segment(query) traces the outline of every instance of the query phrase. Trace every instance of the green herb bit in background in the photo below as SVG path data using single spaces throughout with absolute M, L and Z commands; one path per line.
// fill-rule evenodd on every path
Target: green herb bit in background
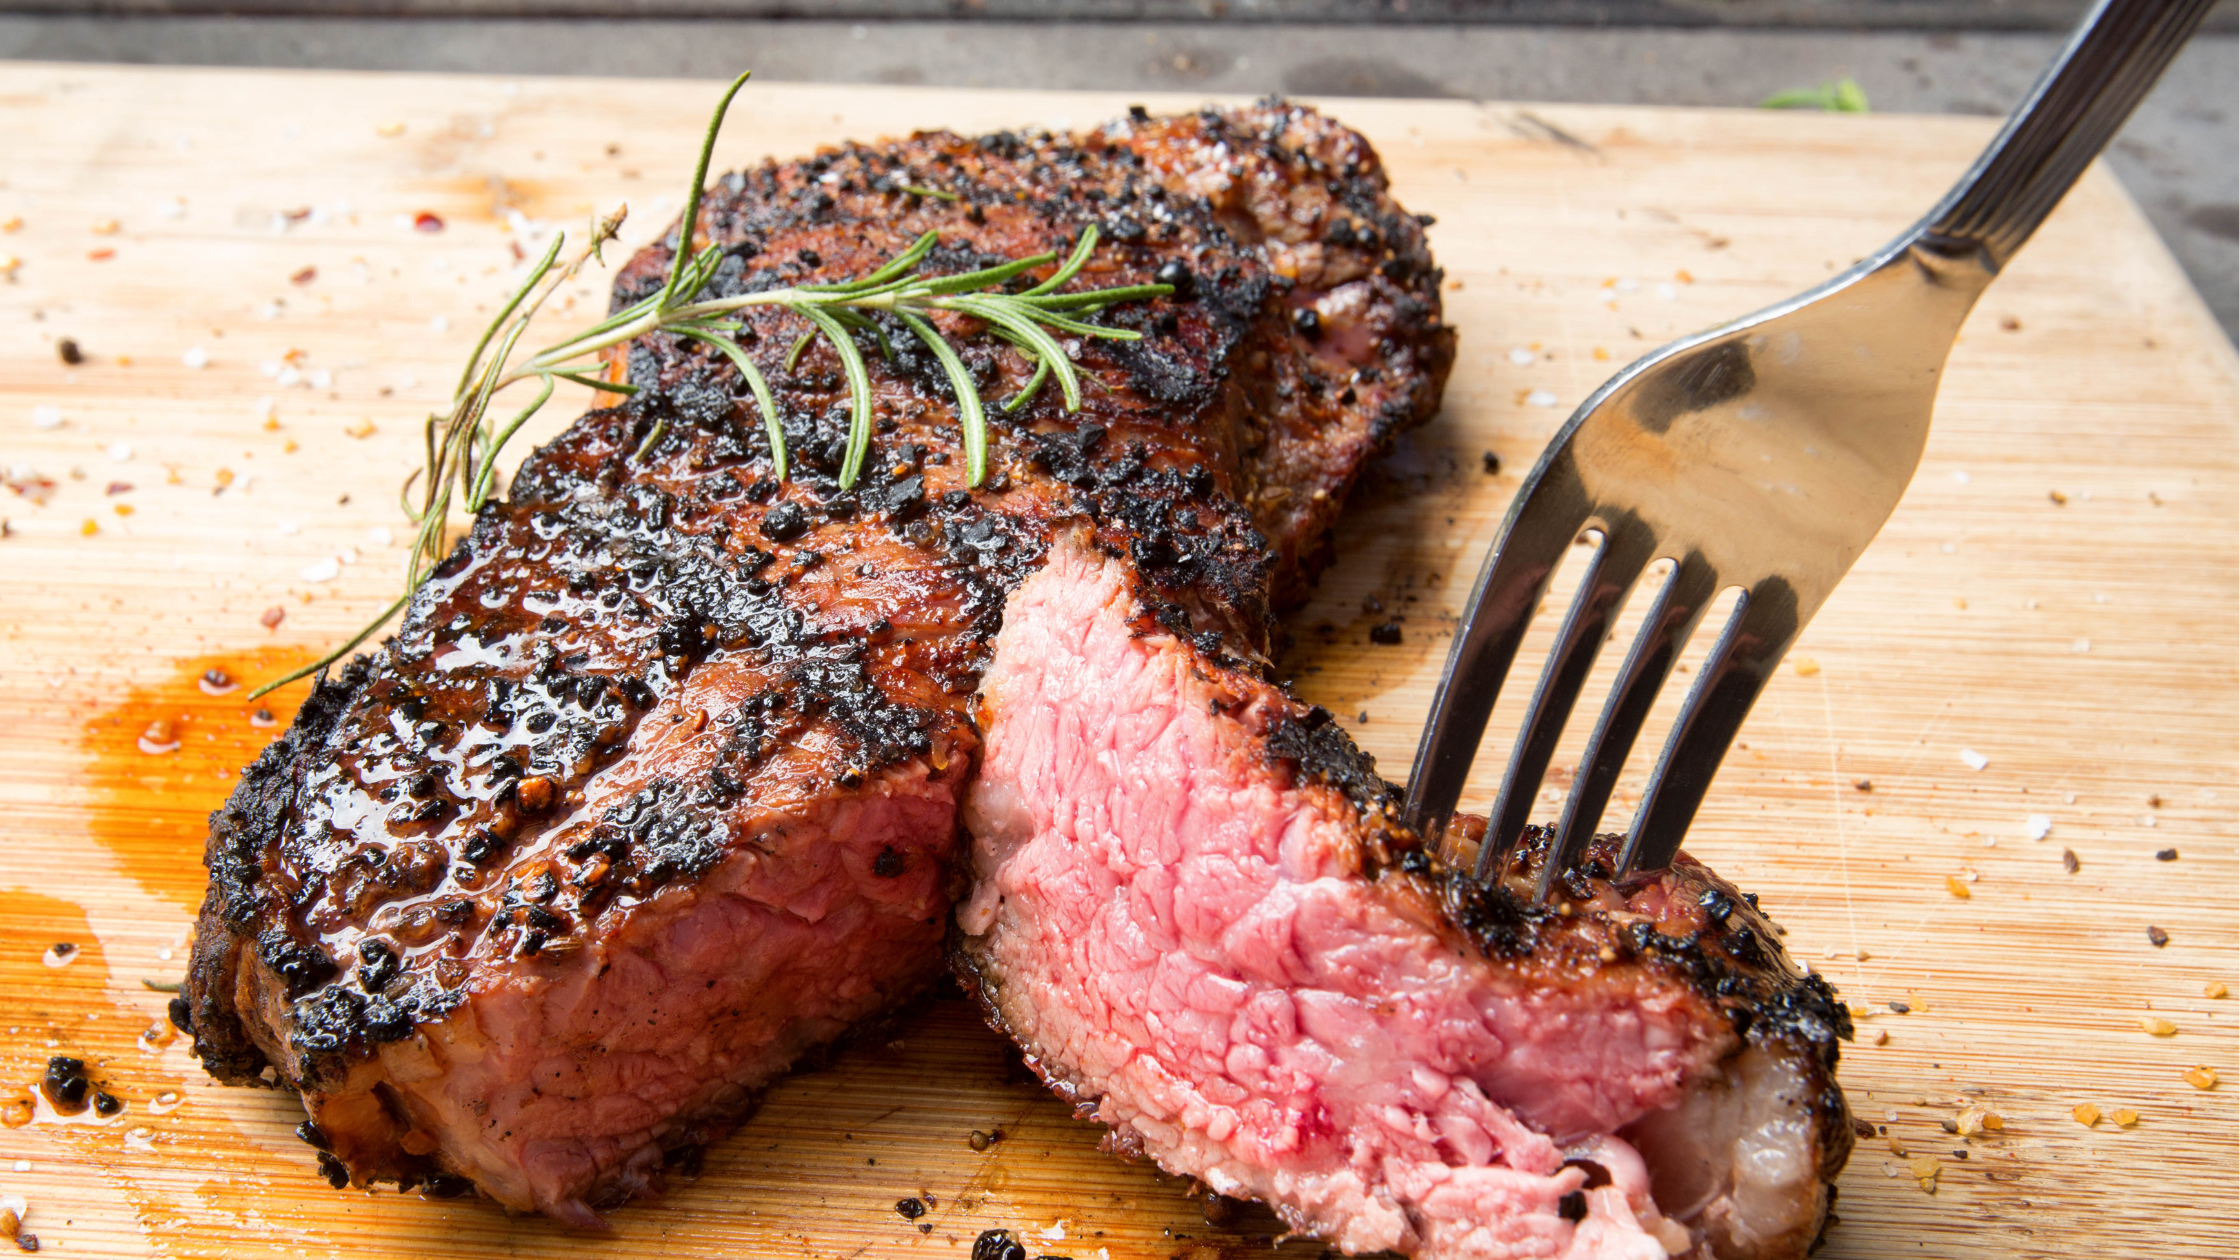
M 1849 77 L 1843 77 L 1810 89 L 1793 89 L 1774 93 L 1760 102 L 1758 107 L 1768 109 L 1816 109 L 1828 112 L 1869 113 L 1870 106 L 1865 92 L 1855 80 Z

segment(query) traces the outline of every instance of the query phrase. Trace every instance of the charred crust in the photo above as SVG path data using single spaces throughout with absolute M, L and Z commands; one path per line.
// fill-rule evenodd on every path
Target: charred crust
M 1779 930 L 1750 897 L 1684 855 L 1668 871 L 1635 884 L 1633 898 L 1610 883 L 1611 864 L 1624 838 L 1614 835 L 1597 837 L 1582 866 L 1566 872 L 1554 907 L 1530 901 L 1518 891 L 1535 878 L 1552 839 L 1547 828 L 1532 827 L 1517 851 L 1513 876 L 1486 887 L 1462 870 L 1440 870 L 1433 879 L 1449 918 L 1491 959 L 1557 967 L 1644 966 L 1682 980 L 1708 1007 L 1722 1014 L 1742 1042 L 1769 1047 L 1782 1059 L 1807 1064 L 1810 1096 L 1802 1101 L 1813 1117 L 1823 1179 L 1831 1179 L 1842 1168 L 1852 1146 L 1848 1108 L 1835 1076 L 1841 1042 L 1853 1036 L 1851 1013 L 1822 976 L 1797 969 L 1779 945 Z M 1664 918 L 1634 911 L 1641 887 L 1662 882 Z M 1659 924 L 1685 927 L 1670 932 Z
M 1399 805 L 1398 789 L 1378 775 L 1373 757 L 1359 749 L 1326 708 L 1315 706 L 1296 713 L 1285 711 L 1276 717 L 1265 734 L 1268 753 L 1299 774 L 1332 787 L 1344 795 L 1364 817 L 1376 818 L 1390 815 Z

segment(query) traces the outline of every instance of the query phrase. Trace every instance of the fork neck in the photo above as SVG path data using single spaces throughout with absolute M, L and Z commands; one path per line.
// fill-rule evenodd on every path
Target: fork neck
M 1914 242 L 1944 255 L 1979 254 L 1988 270 L 1997 273 L 2037 229 L 2141 101 L 2214 4 L 2216 0 L 2101 0 L 2008 120 L 1998 137 L 1946 198 L 1913 233 Z

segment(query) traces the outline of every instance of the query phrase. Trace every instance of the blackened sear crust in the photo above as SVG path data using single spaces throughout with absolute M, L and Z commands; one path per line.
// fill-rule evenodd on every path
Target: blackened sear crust
M 1683 852 L 1666 871 L 1638 878 L 1625 890 L 1610 881 L 1623 836 L 1596 836 L 1583 860 L 1560 877 L 1555 905 L 1540 904 L 1530 896 L 1552 840 L 1550 828 L 1529 826 L 1504 879 L 1483 885 L 1465 869 L 1438 868 L 1431 876 L 1447 915 L 1491 957 L 1558 969 L 1632 963 L 1684 977 L 1704 1000 L 1723 1014 L 1746 1043 L 1794 1047 L 1782 1057 L 1808 1059 L 1815 1068 L 1807 1080 L 1821 1177 L 1833 1179 L 1849 1157 L 1854 1140 L 1846 1098 L 1835 1078 L 1842 1043 L 1855 1035 L 1851 1012 L 1822 975 L 1794 968 L 1779 943 L 1780 930 L 1749 896 Z
M 718 180 L 703 207 L 699 236 L 728 251 L 713 288 L 722 294 L 752 291 L 876 265 L 887 253 L 845 241 L 836 257 L 830 226 L 854 221 L 879 224 L 875 243 L 906 242 L 927 229 L 973 243 L 929 258 L 929 269 L 957 271 L 1042 250 L 1066 250 L 1083 224 L 1098 224 L 1103 242 L 1083 284 L 1180 280 L 1175 300 L 1118 307 L 1102 318 L 1146 334 L 1141 342 L 1087 344 L 1084 368 L 1119 387 L 1124 412 L 1178 440 L 1192 427 L 1211 430 L 1227 449 L 1205 464 L 1233 470 L 1218 489 L 1243 506 L 1269 552 L 1268 604 L 1279 610 L 1298 604 L 1330 555 L 1329 535 L 1359 469 L 1403 431 L 1435 415 L 1455 352 L 1422 222 L 1392 201 L 1381 161 L 1363 137 L 1304 107 L 1272 99 L 1247 109 L 1124 119 L 1078 137 L 1009 132 L 975 139 L 928 131 L 896 144 L 831 148 L 804 162 L 766 165 Z M 617 281 L 617 307 L 653 292 L 665 279 L 670 252 L 656 247 L 636 258 Z M 1023 381 L 1012 353 L 972 344 L 964 357 L 985 385 L 998 379 L 1007 394 Z M 699 348 L 654 344 L 630 369 L 673 380 L 679 358 L 705 355 Z M 1070 427 L 1049 391 L 1013 425 L 1031 431 Z M 1125 450 L 1133 425 L 1108 425 L 1111 450 Z M 947 396 L 929 361 L 916 368 L 931 393 Z M 919 357 L 907 336 L 889 336 L 906 364 Z M 934 188 L 957 200 L 913 195 L 908 188 Z M 797 326 L 783 325 L 781 345 L 790 344 Z
M 333 675 L 321 675 L 290 729 L 264 750 L 242 773 L 240 784 L 225 805 L 211 814 L 205 856 L 210 878 L 190 966 L 192 975 L 234 978 L 258 916 L 262 864 L 293 822 L 302 769 L 328 740 L 367 674 L 363 657 Z M 262 1083 L 268 1057 L 250 1032 L 256 1013 L 236 1010 L 238 985 L 188 985 L 174 1009 L 187 1015 L 183 1030 L 195 1034 L 195 1050 L 213 1076 L 228 1084 Z

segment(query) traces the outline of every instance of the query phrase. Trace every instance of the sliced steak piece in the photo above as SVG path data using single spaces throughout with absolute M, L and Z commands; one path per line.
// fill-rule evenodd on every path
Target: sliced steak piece
M 975 889 L 958 911 L 958 974 L 1053 1089 L 1111 1128 L 1110 1143 L 1226 1194 L 1267 1200 L 1291 1226 L 1356 1253 L 1388 1249 L 1445 1260 L 1509 1257 L 1797 1257 L 1816 1239 L 1853 1136 L 1833 1068 L 1850 1019 L 1825 982 L 1790 964 L 1754 903 L 1690 859 L 1628 891 L 1611 886 L 1607 839 L 1552 909 L 1530 908 L 1504 887 L 1485 892 L 1430 861 L 1395 819 L 1395 795 L 1329 717 L 1164 630 L 1126 562 L 1064 537 L 1009 602 L 975 715 L 985 746 L 967 801 Z
M 1393 205 L 1366 144 L 1313 112 L 1272 103 L 1246 111 L 1124 121 L 1082 137 L 928 135 L 730 175 L 711 189 L 697 232 L 726 250 L 715 293 L 862 275 L 930 229 L 942 236 L 928 268 L 952 273 L 1069 245 L 1092 222 L 1103 234 L 1086 283 L 1176 282 L 1181 293 L 1106 313 L 1145 338 L 1080 347 L 1086 404 L 1067 416 L 1053 388 L 1016 413 L 990 408 L 992 479 L 968 490 L 950 386 L 934 361 L 897 329 L 890 362 L 866 340 L 880 420 L 863 481 L 841 494 L 847 394 L 829 346 L 784 362 L 806 323 L 779 309 L 754 310 L 742 337 L 777 390 L 794 479 L 782 485 L 736 369 L 699 346 L 657 336 L 630 347 L 631 404 L 590 414 L 533 457 L 413 602 L 397 637 L 320 681 L 293 729 L 252 765 L 209 833 L 210 888 L 178 1017 L 221 1080 L 279 1082 L 302 1093 L 327 1175 L 340 1182 L 464 1177 L 507 1206 L 592 1225 L 598 1208 L 658 1190 L 664 1154 L 720 1136 L 797 1057 L 917 993 L 939 970 L 960 870 L 958 810 L 979 746 L 967 709 L 1010 595 L 1061 530 L 1128 560 L 1166 627 L 1241 668 L 1259 668 L 1270 647 L 1270 600 L 1304 588 L 1356 471 L 1393 434 L 1432 415 L 1453 353 L 1419 223 Z M 987 398 L 1009 398 L 1032 374 L 1018 353 L 942 315 Z M 661 283 L 670 254 L 656 247 L 625 269 L 618 304 Z

